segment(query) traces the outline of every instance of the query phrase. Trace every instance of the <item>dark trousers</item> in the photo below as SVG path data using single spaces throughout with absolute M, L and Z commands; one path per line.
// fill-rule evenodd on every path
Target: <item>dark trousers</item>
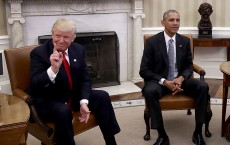
M 46 102 L 48 101 L 44 101 L 39 103 L 35 104 L 35 106 L 38 112 L 38 114 L 41 118 L 45 120 L 54 122 L 55 124 L 55 136 L 59 145 L 75 145 L 74 138 L 74 136 L 72 124 L 72 115 L 71 111 L 68 106 L 64 103 L 56 102 L 52 101 Z M 110 141 L 111 143 L 111 138 L 113 139 L 115 134 L 120 132 L 120 128 L 117 122 L 114 111 L 112 106 L 111 101 L 107 92 L 99 90 L 93 90 L 90 97 L 89 104 L 89 108 L 91 112 L 91 113 L 95 114 L 98 123 L 101 130 L 106 143 L 107 145 Z M 81 102 L 75 102 L 79 104 Z M 116 143 L 112 143 L 110 144 L 114 144 Z
M 194 98 L 195 100 L 195 116 L 196 124 L 201 124 L 205 123 L 205 118 L 207 109 L 207 105 L 208 101 L 210 98 L 208 85 L 206 83 L 194 78 L 189 78 L 183 82 L 182 87 L 184 89 L 184 93 L 190 97 Z M 152 129 L 156 129 L 163 126 L 163 119 L 159 101 L 160 97 L 164 95 L 171 92 L 168 88 L 162 85 L 161 85 L 157 82 L 147 81 L 149 82 L 145 82 L 142 92 L 144 96 L 147 100 L 150 110 L 151 118 L 151 127 Z

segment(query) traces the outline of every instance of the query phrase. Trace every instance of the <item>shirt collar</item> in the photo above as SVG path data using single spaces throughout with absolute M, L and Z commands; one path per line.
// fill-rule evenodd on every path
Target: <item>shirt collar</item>
M 167 35 L 165 31 L 164 32 L 165 41 L 167 44 L 169 40 L 172 39 L 173 39 L 174 43 L 176 38 L 176 33 L 172 38 Z
M 65 52 L 65 55 L 68 56 L 69 56 L 68 53 L 68 48 Z

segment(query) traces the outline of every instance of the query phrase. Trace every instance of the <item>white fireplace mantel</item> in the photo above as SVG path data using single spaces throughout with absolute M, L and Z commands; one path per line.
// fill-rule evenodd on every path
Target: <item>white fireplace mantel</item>
M 142 30 L 142 20 L 145 16 L 143 12 L 143 0 L 7 0 L 8 14 L 8 26 L 10 41 L 10 46 L 16 48 L 37 43 L 37 37 L 40 35 L 50 34 L 51 26 L 56 18 L 65 17 L 73 19 L 77 24 L 77 31 L 80 32 L 113 31 L 117 32 L 120 44 L 120 81 L 131 81 L 135 82 L 141 80 L 139 73 L 139 69 L 143 45 Z

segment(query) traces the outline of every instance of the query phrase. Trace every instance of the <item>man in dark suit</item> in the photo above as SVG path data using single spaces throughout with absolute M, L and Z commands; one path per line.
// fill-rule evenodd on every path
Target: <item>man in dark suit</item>
M 58 19 L 54 24 L 52 28 L 52 40 L 48 41 L 44 44 L 39 46 L 32 51 L 30 55 L 31 56 L 30 77 L 31 84 L 30 89 L 30 93 L 32 97 L 39 116 L 45 120 L 53 121 L 55 124 L 55 136 L 57 140 L 57 145 L 75 145 L 72 123 L 72 111 L 80 111 L 81 115 L 79 118 L 80 122 L 84 122 L 87 123 L 90 113 L 94 113 L 105 140 L 106 145 L 116 145 L 116 143 L 114 135 L 120 132 L 120 129 L 115 116 L 111 101 L 107 92 L 100 90 L 91 90 L 91 81 L 87 71 L 87 67 L 85 61 L 85 49 L 81 45 L 72 43 L 76 36 L 76 26 L 73 21 L 66 19 Z M 68 65 L 70 72 L 70 76 L 66 70 Z M 67 61 L 67 65 L 64 65 L 65 61 Z
M 196 125 L 195 130 L 193 134 L 192 140 L 195 144 L 200 145 L 205 145 L 202 135 L 202 126 L 205 121 L 207 103 L 210 96 L 208 92 L 209 88 L 207 84 L 197 79 L 191 78 L 193 70 L 192 54 L 191 52 L 190 43 L 190 39 L 177 33 L 179 29 L 180 23 L 180 18 L 179 13 L 175 10 L 169 10 L 164 13 L 163 18 L 161 22 L 164 27 L 164 31 L 157 34 L 153 36 L 146 40 L 146 44 L 144 50 L 141 64 L 140 69 L 140 75 L 144 80 L 145 84 L 143 88 L 142 92 L 148 101 L 150 107 L 151 119 L 151 129 L 157 129 L 158 133 L 158 138 L 154 145 L 170 145 L 169 138 L 164 128 L 163 119 L 159 101 L 160 97 L 168 93 L 176 94 L 177 93 L 183 91 L 189 96 L 194 98 L 196 104 L 195 111 L 195 115 Z M 170 48 L 174 51 L 169 53 Z M 173 54 L 172 58 L 168 57 Z

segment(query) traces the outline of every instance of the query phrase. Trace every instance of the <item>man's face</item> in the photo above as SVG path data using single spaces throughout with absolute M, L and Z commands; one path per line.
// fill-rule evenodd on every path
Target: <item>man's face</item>
M 75 39 L 74 35 L 72 31 L 62 31 L 58 29 L 55 29 L 53 32 L 52 36 L 53 40 L 54 47 L 59 51 L 64 52 L 66 49 L 67 51 L 67 49 L 74 40 Z
M 174 13 L 169 13 L 166 18 L 161 21 L 162 24 L 165 28 L 165 32 L 171 37 L 175 34 L 176 34 L 179 29 L 180 23 L 180 17 L 178 13 L 176 13 L 172 12 Z

